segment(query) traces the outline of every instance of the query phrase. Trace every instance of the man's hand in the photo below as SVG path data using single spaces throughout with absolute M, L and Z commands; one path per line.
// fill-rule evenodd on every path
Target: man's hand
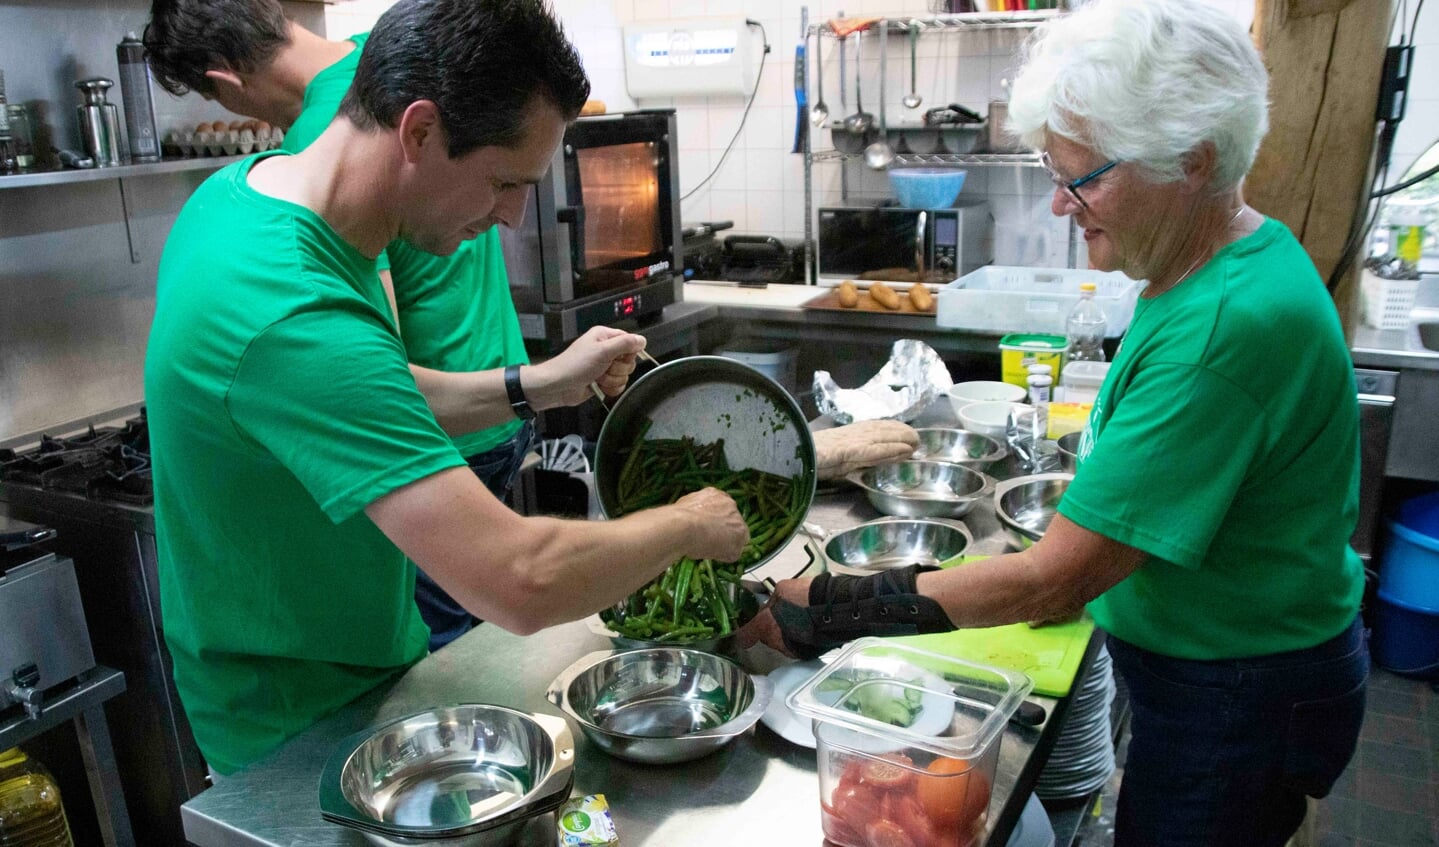
M 816 454 L 816 466 L 818 479 L 825 480 L 841 478 L 854 471 L 879 464 L 902 461 L 909 458 L 919 443 L 918 433 L 908 425 L 897 421 L 878 420 L 859 422 L 835 428 L 813 432 Z
M 645 347 L 646 339 L 642 336 L 607 327 L 593 327 L 556 357 L 523 369 L 521 380 L 526 393 L 536 410 L 577 405 L 593 395 L 589 384 L 594 383 L 608 396 L 616 396 L 622 392 L 635 368 L 636 355 Z
M 738 560 L 750 538 L 749 531 L 731 496 L 711 486 L 686 495 L 675 502 L 673 507 L 693 512 L 696 532 L 686 555 L 692 558 L 732 562 Z
M 808 606 L 810 579 L 788 579 L 778 583 L 769 602 L 756 616 L 738 630 L 736 634 L 736 646 L 741 650 L 747 650 L 756 644 L 762 644 L 787 656 L 794 657 L 793 652 L 786 646 L 781 628 L 773 613 L 773 608 L 778 600 L 801 606 Z

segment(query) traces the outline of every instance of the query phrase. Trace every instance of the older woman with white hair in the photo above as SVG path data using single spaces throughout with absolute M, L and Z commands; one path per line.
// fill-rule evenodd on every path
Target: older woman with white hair
M 929 632 L 1058 618 L 1086 607 L 1109 636 L 1109 648 L 1131 694 L 1132 734 L 1117 813 L 1116 845 L 1283 845 L 1303 819 L 1306 796 L 1325 796 L 1352 756 L 1362 719 L 1368 663 L 1357 614 L 1363 583 L 1359 557 L 1347 546 L 1357 513 L 1358 417 L 1351 365 L 1337 314 L 1312 263 L 1286 227 L 1246 206 L 1240 188 L 1266 129 L 1266 73 L 1248 36 L 1230 17 L 1188 0 L 1099 0 L 1040 29 L 1031 42 L 1009 104 L 1013 130 L 1038 151 L 1055 184 L 1052 209 L 1082 227 L 1092 267 L 1149 281 L 1093 408 L 1081 447 L 1081 464 L 1044 538 L 1028 550 L 942 571 L 912 567 L 863 578 L 830 576 L 781 583 L 771 604 L 741 635 L 806 658 L 856 636 Z

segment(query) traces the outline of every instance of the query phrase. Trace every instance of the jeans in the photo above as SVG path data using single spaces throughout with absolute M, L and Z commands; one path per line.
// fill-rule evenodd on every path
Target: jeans
M 1282 847 L 1303 821 L 1307 796 L 1325 797 L 1354 754 L 1363 717 L 1369 658 L 1358 618 L 1343 633 L 1313 648 L 1224 662 L 1166 658 L 1110 636 L 1109 650 L 1129 689 L 1131 701 L 1131 739 L 1116 814 L 1115 847 Z
M 455 601 L 422 570 L 417 570 L 416 578 L 415 599 L 422 618 L 431 630 L 429 648 L 432 653 L 462 635 L 480 622 Z M 527 420 L 511 439 L 467 460 L 470 467 L 497 498 L 504 498 L 515 481 L 525 456 L 534 447 L 535 433 L 533 422 Z

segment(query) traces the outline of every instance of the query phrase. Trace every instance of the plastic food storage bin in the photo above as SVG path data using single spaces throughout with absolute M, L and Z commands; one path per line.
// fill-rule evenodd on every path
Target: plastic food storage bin
M 1119 337 L 1127 330 L 1143 283 L 1116 272 L 1024 267 L 986 266 L 963 276 L 940 289 L 936 296 L 936 323 L 943 327 L 1004 333 L 1045 333 L 1066 334 L 1066 317 L 1079 299 L 1081 282 L 1095 282 L 1096 290 L 1095 300 L 1105 312 L 1107 337 Z
M 874 638 L 854 641 L 833 661 L 795 691 L 786 701 L 793 710 L 814 719 L 822 828 L 828 841 L 841 847 L 870 847 L 898 834 L 908 839 L 893 842 L 966 847 L 983 842 L 1002 735 L 1007 723 L 1033 685 L 1028 676 Z

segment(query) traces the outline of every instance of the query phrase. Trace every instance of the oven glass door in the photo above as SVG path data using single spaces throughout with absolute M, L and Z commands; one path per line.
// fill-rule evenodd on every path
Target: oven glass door
M 931 212 L 924 232 L 917 241 L 919 212 L 915 210 L 868 208 L 821 209 L 819 215 L 819 268 L 821 276 L 872 279 L 913 280 L 917 272 L 917 248 L 924 257 L 927 268 L 932 268 L 936 227 L 942 225 L 951 244 L 955 239 L 955 221 L 952 217 L 941 220 Z
M 618 133 L 608 133 L 589 144 L 570 143 L 573 152 L 566 153 L 567 199 L 574 212 L 571 226 L 576 298 L 633 286 L 656 274 L 672 272 L 670 265 L 674 198 L 670 197 L 670 164 L 666 143 L 651 137 L 612 137 Z

